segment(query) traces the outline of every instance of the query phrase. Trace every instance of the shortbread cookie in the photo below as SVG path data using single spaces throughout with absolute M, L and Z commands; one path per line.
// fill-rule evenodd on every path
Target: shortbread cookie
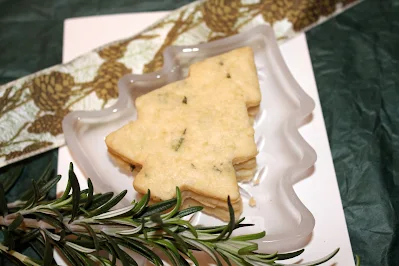
M 213 216 L 227 222 L 230 220 L 229 211 L 223 208 L 217 207 L 218 206 L 213 207 L 207 206 L 203 206 L 203 208 L 202 212 L 203 212 L 211 216 Z M 187 198 L 183 201 L 182 208 L 183 209 L 195 206 L 201 206 L 201 203 L 191 198 Z M 238 211 L 233 206 L 234 212 L 236 215 L 235 217 L 237 221 L 239 217 L 238 215 L 237 217 L 237 213 L 241 213 L 241 211 Z M 242 210 L 242 201 L 240 201 L 240 207 L 239 205 L 240 210 Z
M 230 52 L 195 64 L 190 68 L 189 77 L 184 80 L 172 83 L 142 96 L 136 100 L 138 119 L 107 136 L 106 143 L 111 152 L 127 163 L 143 166 L 134 179 L 134 188 L 143 195 L 150 188 L 153 199 L 166 200 L 175 196 L 175 187 L 179 186 L 182 191 L 189 191 L 198 196 L 193 198 L 204 205 L 210 202 L 217 202 L 216 207 L 226 205 L 227 197 L 230 196 L 232 203 L 240 203 L 240 198 L 234 165 L 253 159 L 258 152 L 254 140 L 254 130 L 251 126 L 247 109 L 260 103 L 260 92 L 251 48 L 241 48 Z
M 242 162 L 238 164 L 234 164 L 234 167 L 236 171 L 240 170 L 241 169 L 251 169 L 255 167 L 256 167 L 256 158 L 252 158 L 244 162 Z
M 236 172 L 236 177 L 238 182 L 249 182 L 253 178 L 255 174 L 257 169 L 255 168 L 251 169 L 244 169 L 237 171 Z

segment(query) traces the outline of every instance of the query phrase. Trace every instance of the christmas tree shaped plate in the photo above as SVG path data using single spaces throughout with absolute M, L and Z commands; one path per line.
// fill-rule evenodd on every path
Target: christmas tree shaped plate
M 137 197 L 137 193 L 133 188 L 133 178 L 130 172 L 122 170 L 109 155 L 104 140 L 105 136 L 137 118 L 134 102 L 137 97 L 171 82 L 185 78 L 190 64 L 244 46 L 250 46 L 253 50 L 262 96 L 260 108 L 254 123 L 256 144 L 259 152 L 257 156 L 257 170 L 252 182 L 240 184 L 244 210 L 242 216 L 246 218 L 246 223 L 253 223 L 255 226 L 239 229 L 236 233 L 253 233 L 265 230 L 268 235 L 258 242 L 260 252 L 283 252 L 303 247 L 307 242 L 315 224 L 314 217 L 298 198 L 292 186 L 305 176 L 316 160 L 316 154 L 298 132 L 298 128 L 311 113 L 314 107 L 314 102 L 300 87 L 288 69 L 280 53 L 272 28 L 262 25 L 240 34 L 211 42 L 192 46 L 175 46 L 167 48 L 164 53 L 164 64 L 162 69 L 153 73 L 141 75 L 128 74 L 119 81 L 119 97 L 117 102 L 109 108 L 99 111 L 78 111 L 68 114 L 63 121 L 63 128 L 67 144 L 73 156 L 86 176 L 90 177 L 98 193 L 112 191 L 117 193 L 125 189 L 129 190 L 124 203 L 128 204 Z M 193 224 L 215 225 L 222 222 L 217 219 L 201 213 L 192 219 Z

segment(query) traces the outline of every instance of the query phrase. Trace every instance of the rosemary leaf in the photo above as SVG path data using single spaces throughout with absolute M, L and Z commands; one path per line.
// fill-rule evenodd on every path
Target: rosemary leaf
M 304 249 L 302 249 L 294 252 L 282 254 L 277 254 L 277 259 L 279 260 L 283 260 L 290 259 L 296 257 L 300 255 L 304 252 Z
M 174 252 L 171 252 L 171 250 L 167 248 L 165 248 L 161 245 L 156 244 L 156 248 L 161 251 L 161 252 L 167 256 L 170 262 L 174 266 L 180 266 L 178 258 L 176 261 L 176 256 Z
M 4 177 L 2 182 L 1 183 L 3 184 L 4 190 L 7 193 L 15 183 L 21 174 L 23 170 L 23 165 L 21 164 L 19 164 L 7 171 L 2 177 Z
M 71 184 L 72 190 L 72 209 L 71 218 L 69 222 L 70 223 L 75 219 L 78 214 L 79 210 L 80 194 L 80 186 L 76 176 L 73 170 L 73 165 L 74 164 L 70 163 L 69 174 L 69 179 Z
M 65 227 L 65 225 L 59 220 L 50 215 L 38 212 L 36 212 L 32 214 L 41 220 L 52 226 L 57 229 L 64 229 Z
M 13 250 L 15 246 L 15 242 L 11 232 L 7 230 L 5 230 L 3 231 L 4 243 L 8 246 L 9 250 Z
M 99 207 L 106 203 L 107 202 L 113 197 L 114 193 L 112 192 L 106 192 L 108 193 L 94 195 L 93 198 L 91 205 L 87 209 L 87 211 L 91 211 L 95 210 Z
M 13 231 L 17 229 L 21 224 L 22 223 L 24 218 L 23 217 L 22 215 L 18 213 L 16 218 L 13 221 L 8 227 L 9 232 L 10 231 Z
M 200 266 L 199 262 L 198 261 L 190 250 L 187 252 L 187 253 L 189 257 L 196 266 Z
M 38 229 L 32 229 L 34 230 L 29 231 L 21 237 L 21 238 L 19 242 L 19 244 L 24 244 L 30 242 L 35 239 L 39 236 L 40 236 L 40 230 Z
M 98 208 L 90 212 L 89 218 L 106 212 L 116 205 L 117 204 L 123 199 L 127 192 L 127 190 L 125 190 L 113 198 L 108 201 Z
M 61 221 L 63 220 L 63 216 L 57 209 L 45 207 L 41 207 L 36 211 L 39 213 L 48 214 L 46 215 L 56 216 L 55 219 L 59 219 L 57 220 Z
M 86 257 L 81 254 L 82 253 L 77 253 L 77 255 L 79 259 L 82 263 L 80 265 L 88 266 L 92 266 L 91 260 L 90 260 Z
M 56 248 L 63 256 L 63 258 L 67 260 L 67 263 L 68 261 L 70 265 L 78 265 L 79 261 L 79 260 L 76 256 L 76 255 L 71 254 L 68 249 L 63 245 L 59 245 L 56 241 L 54 244 Z
M 227 257 L 232 261 L 238 266 L 251 266 L 251 264 L 250 264 L 244 260 L 230 253 L 223 250 L 218 250 L 220 253 Z
M 133 205 L 132 205 L 119 209 L 107 212 L 101 214 L 93 217 L 93 219 L 98 220 L 106 219 L 115 218 L 119 216 L 121 216 L 129 212 L 136 206 Z M 90 216 L 90 213 L 89 214 Z
M 244 255 L 251 254 L 251 252 L 256 251 L 258 249 L 258 245 L 254 243 L 253 244 L 242 248 L 238 250 L 238 254 L 240 255 Z
M 51 245 L 49 236 L 46 233 L 45 236 L 45 247 L 43 263 L 44 266 L 51 266 L 53 261 L 53 254 L 52 245 Z
M 246 241 L 255 240 L 263 238 L 266 234 L 265 231 L 263 231 L 261 232 L 252 234 L 242 235 L 229 238 L 232 240 L 242 241 Z
M 172 219 L 174 220 L 169 220 L 164 224 L 173 224 L 183 226 L 189 229 L 192 234 L 195 238 L 198 238 L 198 234 L 194 227 L 187 221 L 182 220 L 178 219 Z
M 95 249 L 91 249 L 74 243 L 70 241 L 68 241 L 64 244 L 82 253 L 91 253 L 95 252 Z
M 89 177 L 88 182 L 88 186 L 87 201 L 84 206 L 84 209 L 87 209 L 91 204 L 93 200 L 93 185 Z
M 193 206 L 195 207 L 190 207 L 186 209 L 178 211 L 174 217 L 178 218 L 182 218 L 189 215 L 193 214 L 197 212 L 202 211 L 203 207 L 201 206 Z
M 18 266 L 27 266 L 17 258 L 6 251 L 4 251 L 0 249 L 0 254 L 6 258 L 11 262 Z
M 164 219 L 168 219 L 174 216 L 179 210 L 181 206 L 182 202 L 182 198 L 181 193 L 179 187 L 176 187 L 176 202 L 174 208 L 168 213 L 163 216 Z
M 228 266 L 232 266 L 232 265 L 228 257 L 222 253 L 220 252 L 218 251 L 220 250 L 216 250 L 217 252 L 227 264 Z
M 72 187 L 71 188 L 71 183 L 70 179 L 68 179 L 67 186 L 65 190 L 64 191 L 63 195 L 57 200 L 55 201 L 57 202 L 61 202 L 67 199 L 69 194 Z
M 80 225 L 84 227 L 92 238 L 93 240 L 94 246 L 96 251 L 96 255 L 98 255 L 100 248 L 99 241 L 97 236 L 93 229 L 89 224 L 83 222 L 78 225 Z
M 105 245 L 107 248 L 107 249 L 111 255 L 112 256 L 111 265 L 116 265 L 116 262 L 117 256 L 116 252 L 113 248 L 111 244 L 107 243 L 105 243 Z
M 208 245 L 200 241 L 196 241 L 189 239 L 185 239 L 186 242 L 194 246 L 200 250 L 206 252 L 213 260 L 218 266 L 222 266 L 222 264 L 218 258 L 213 248 L 212 248 Z
M 155 223 L 160 224 L 158 225 L 163 225 L 163 221 L 160 214 L 159 213 L 155 213 L 150 216 L 150 220 L 154 222 Z
M 355 257 L 355 260 L 356 266 L 360 266 L 360 258 L 357 254 Z
M 140 216 L 142 213 L 146 208 L 149 202 L 150 198 L 150 192 L 148 189 L 148 191 L 137 204 L 136 204 L 134 209 L 133 210 L 133 214 L 136 216 Z
M 124 241 L 117 240 L 117 243 L 126 247 L 133 251 L 142 256 L 153 263 L 157 266 L 163 265 L 163 263 L 159 256 L 157 255 L 151 250 L 141 243 L 136 241 L 132 239 L 124 238 L 125 237 L 122 238 Z
M 150 216 L 155 213 L 161 213 L 175 206 L 175 205 L 177 201 L 176 199 L 169 199 L 171 200 L 166 200 L 155 204 L 148 207 L 146 209 L 139 217 L 146 217 Z
M 187 254 L 188 248 L 186 244 L 182 238 L 177 234 L 172 231 L 168 228 L 167 227 L 163 227 L 163 230 L 171 236 L 175 240 L 177 245 Z
M 297 265 L 299 264 L 291 265 L 286 265 L 289 266 L 314 266 L 319 265 L 328 261 L 333 257 L 339 252 L 339 248 L 333 251 L 333 252 L 322 258 L 314 261 L 301 264 Z
M 115 252 L 114 256 L 116 255 L 122 263 L 123 266 L 129 266 L 129 261 L 126 256 L 129 256 L 124 252 L 122 251 L 111 237 L 106 234 L 102 232 L 100 233 L 105 237 L 112 247 Z M 136 262 L 135 262 L 134 266 L 138 266 Z
M 176 198 L 157 203 L 149 207 L 150 191 L 138 202 L 133 201 L 131 205 L 122 208 L 112 209 L 126 196 L 126 190 L 113 197 L 114 193 L 94 194 L 93 184 L 88 180 L 88 189 L 81 190 L 71 163 L 70 167 L 68 185 L 60 199 L 50 201 L 46 200 L 48 192 L 60 180 L 59 175 L 51 178 L 49 169 L 38 182 L 33 181 L 29 199 L 21 204 L 21 199 L 9 204 L 16 207 L 8 210 L 4 189 L 0 186 L 0 212 L 8 218 L 1 220 L 0 232 L 4 237 L 4 244 L 0 244 L 0 255 L 8 257 L 22 265 L 53 265 L 52 248 L 56 248 L 70 265 L 115 265 L 118 259 L 123 265 L 138 265 L 127 251 L 131 251 L 147 259 L 156 266 L 163 266 L 163 261 L 152 249 L 158 250 L 167 256 L 172 265 L 183 266 L 189 265 L 188 259 L 196 265 L 201 265 L 192 251 L 204 251 L 220 266 L 224 260 L 228 265 L 254 266 L 263 265 L 283 265 L 275 261 L 295 257 L 301 254 L 303 250 L 285 254 L 266 254 L 257 252 L 257 244 L 250 241 L 265 237 L 265 232 L 231 237 L 232 233 L 235 229 L 252 225 L 243 223 L 244 217 L 235 221 L 234 211 L 229 197 L 227 200 L 230 220 L 226 225 L 206 227 L 195 226 L 182 218 L 202 210 L 202 207 L 191 207 L 180 211 L 182 200 L 180 189 L 176 187 Z M 11 250 L 15 247 L 22 247 L 31 245 L 44 260 L 40 261 L 29 258 Z M 323 258 L 303 265 L 318 265 L 331 259 L 338 251 L 337 250 Z M 110 260 L 104 252 L 111 255 Z M 20 209 L 23 203 L 25 208 Z
M 49 180 L 49 182 L 48 182 L 43 185 L 39 187 L 39 193 L 41 196 L 40 200 L 44 199 L 44 198 L 53 187 L 60 181 L 61 177 L 61 175 L 57 175 L 57 176 Z

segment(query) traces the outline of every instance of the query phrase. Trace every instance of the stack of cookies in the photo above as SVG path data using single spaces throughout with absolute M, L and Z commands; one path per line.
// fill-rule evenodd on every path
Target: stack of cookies
M 140 169 L 134 179 L 133 185 L 136 191 L 143 194 L 150 188 L 152 200 L 166 200 L 174 197 L 176 185 L 182 190 L 184 205 L 203 205 L 204 211 L 224 220 L 228 220 L 227 199 L 229 195 L 237 217 L 242 213 L 242 205 L 237 182 L 250 180 L 255 172 L 257 149 L 254 140 L 253 117 L 260 102 L 261 95 L 252 51 L 248 46 L 193 64 L 190 68 L 189 75 L 186 79 L 172 83 L 137 98 L 136 103 L 138 119 L 109 134 L 105 139 L 109 151 L 114 157 Z

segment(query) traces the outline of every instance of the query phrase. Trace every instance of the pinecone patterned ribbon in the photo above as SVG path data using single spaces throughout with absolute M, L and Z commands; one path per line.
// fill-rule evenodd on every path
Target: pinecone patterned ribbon
M 194 2 L 174 11 L 168 16 L 136 36 L 101 47 L 68 63 L 55 66 L 0 86 L 0 127 L 2 131 L 0 138 L 0 167 L 51 149 L 64 145 L 65 141 L 63 136 L 61 124 L 64 116 L 74 110 L 97 110 L 112 105 L 118 97 L 117 81 L 124 75 L 133 72 L 137 74 L 156 71 L 163 66 L 162 51 L 170 45 L 190 45 L 214 40 L 236 34 L 261 24 L 268 24 L 272 26 L 279 41 L 283 42 L 314 25 L 323 19 L 341 12 L 358 1 L 349 0 L 209 0 Z

